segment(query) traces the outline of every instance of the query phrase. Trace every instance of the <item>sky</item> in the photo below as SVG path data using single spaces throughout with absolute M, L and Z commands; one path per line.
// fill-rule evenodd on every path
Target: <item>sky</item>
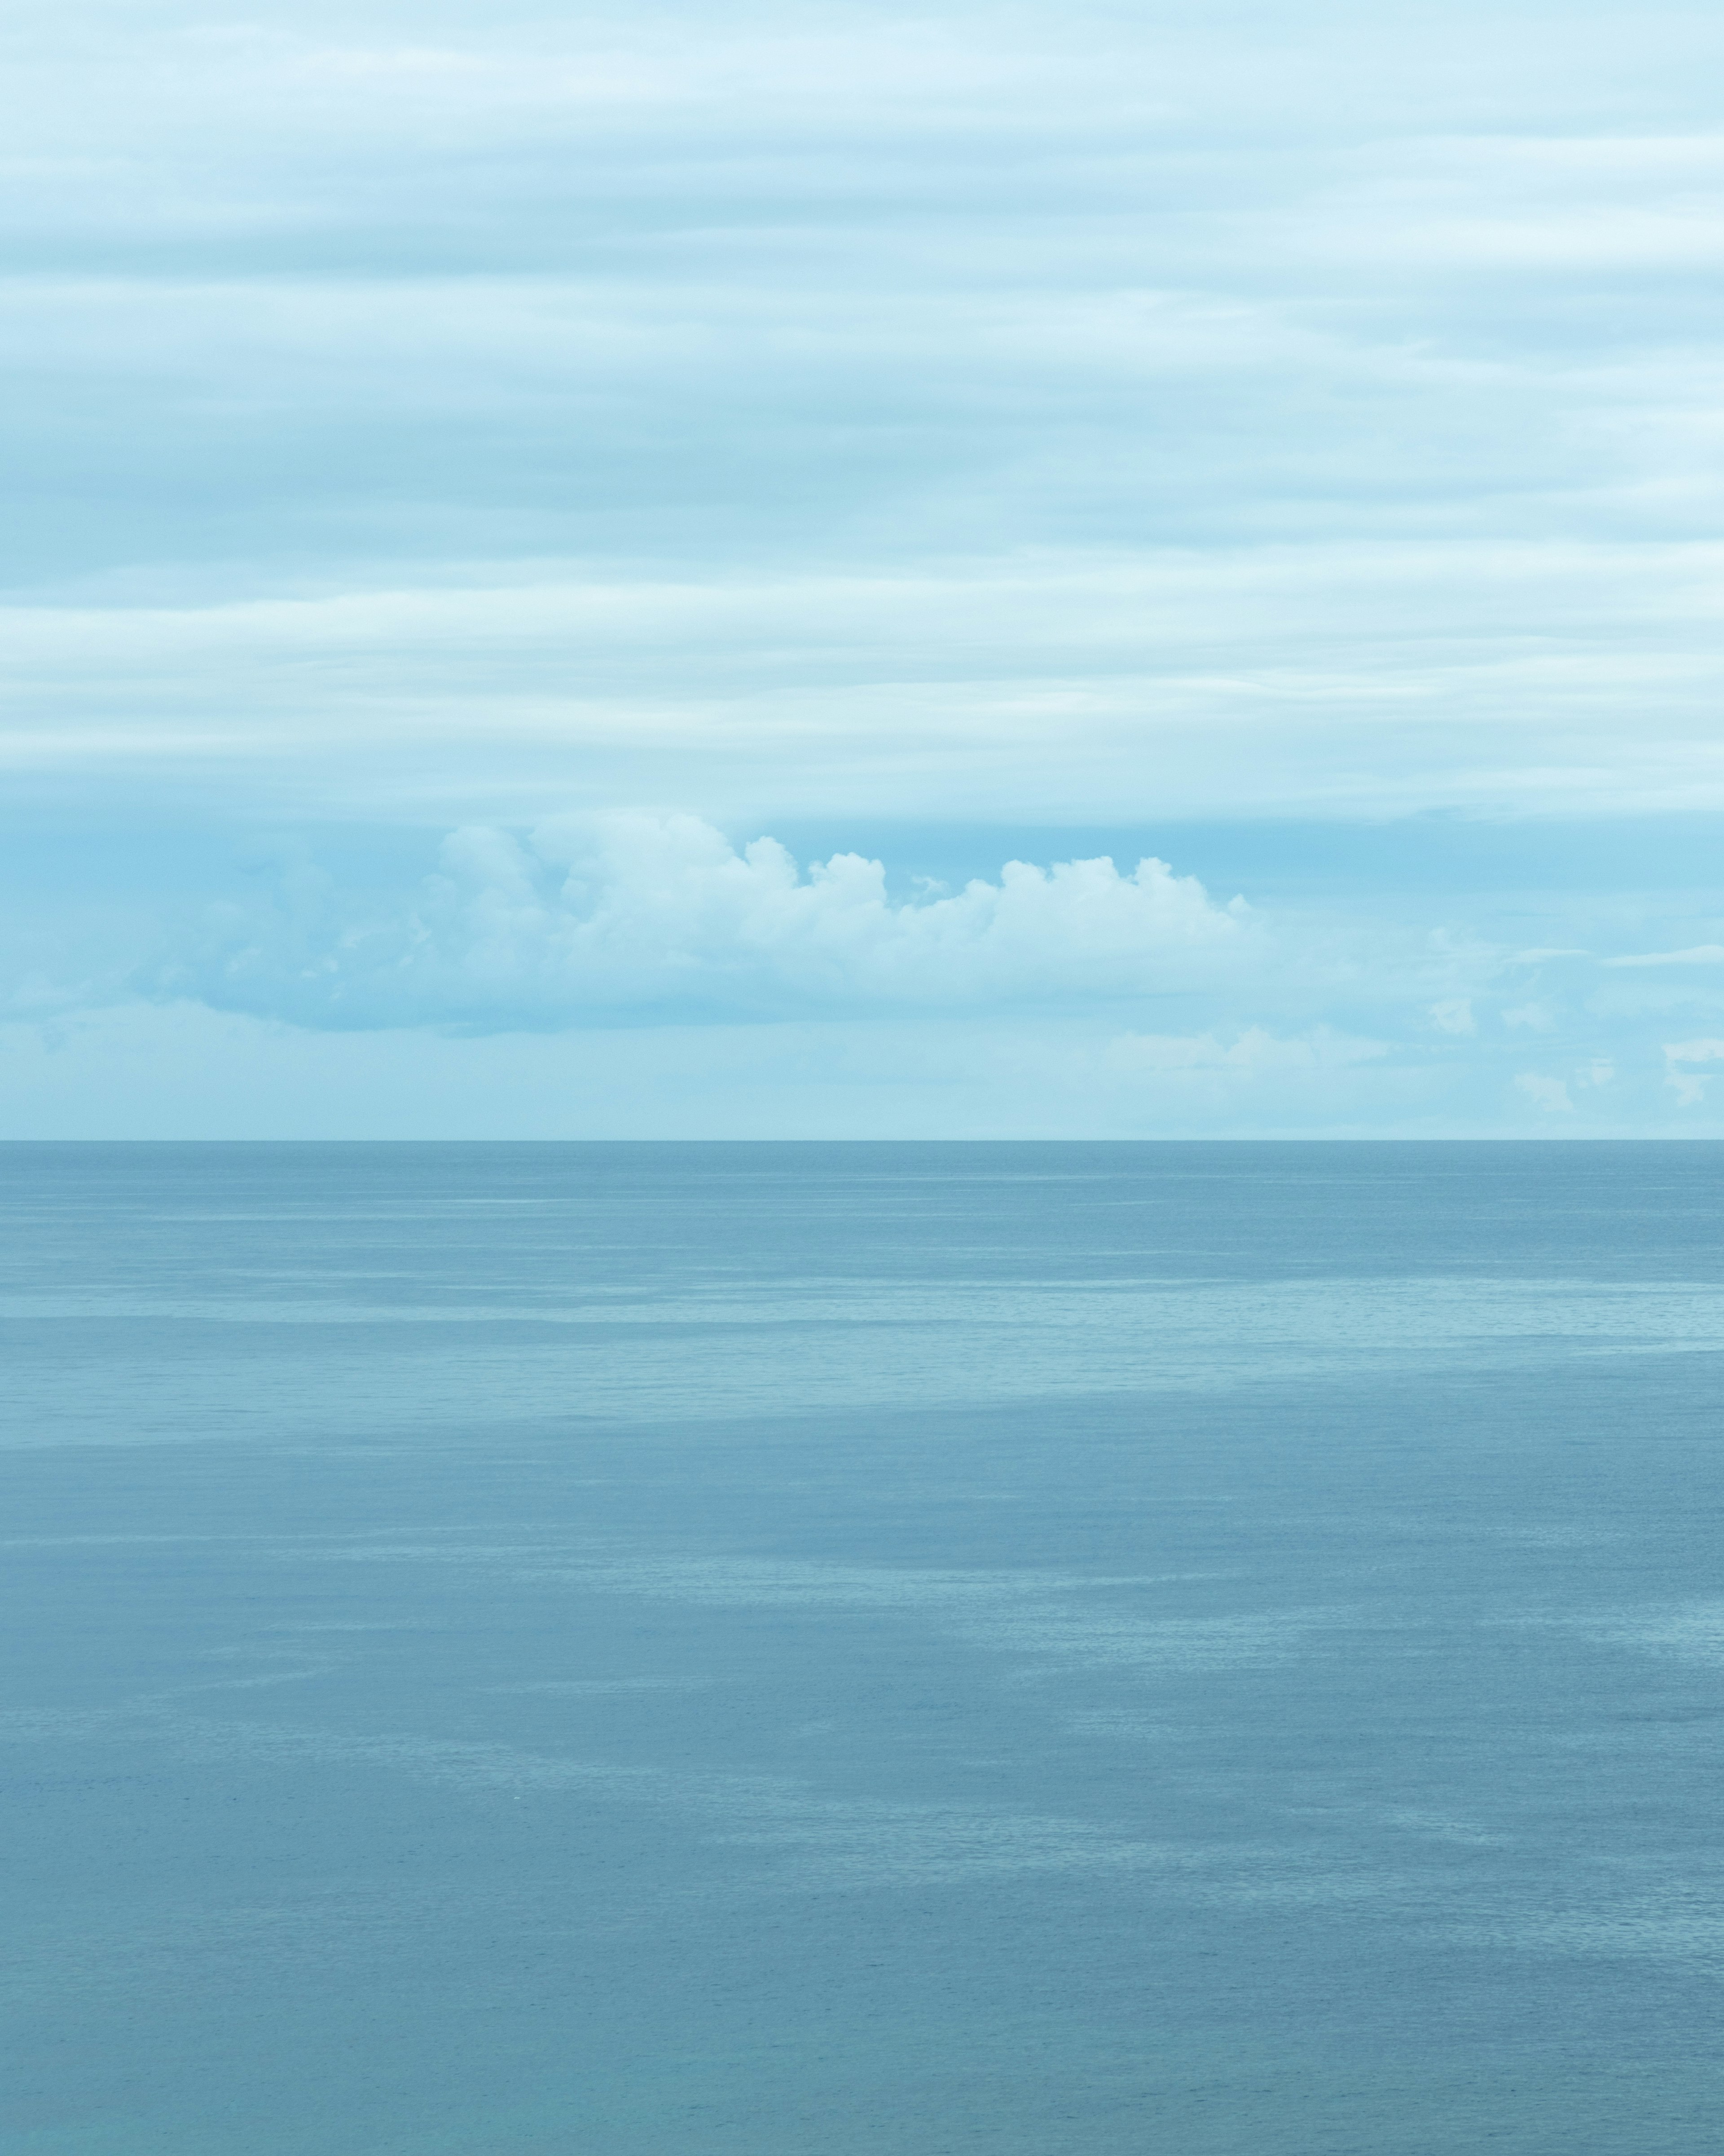
M 844 7 L 283 0 L 214 13 L 166 0 L 68 0 L 0 29 L 0 1137 L 1724 1137 L 1724 14 L 1655 6 L 1005 4 Z

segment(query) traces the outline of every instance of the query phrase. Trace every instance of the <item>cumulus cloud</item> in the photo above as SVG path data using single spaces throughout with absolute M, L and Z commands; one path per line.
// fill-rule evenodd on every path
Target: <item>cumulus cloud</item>
M 882 862 L 844 852 L 803 869 L 770 836 L 738 847 L 694 816 L 613 815 L 548 822 L 526 836 L 490 826 L 463 828 L 444 842 L 438 871 L 403 899 L 361 905 L 316 871 L 295 871 L 264 903 L 213 907 L 192 957 L 158 969 L 153 991 L 320 1026 L 358 1029 L 415 1024 L 540 1029 L 695 1015 L 778 1017 L 796 1010 L 980 1007 L 1047 999 L 1132 998 L 1210 986 L 1248 963 L 1262 939 L 1242 901 L 1218 906 L 1198 881 L 1150 857 L 1123 873 L 1106 857 L 1036 866 L 1017 860 L 950 895 L 892 896 Z
M 1679 1107 L 1700 1106 L 1706 1097 L 1710 1078 L 1696 1074 L 1694 1065 L 1724 1060 L 1724 1040 L 1701 1039 L 1664 1045 L 1667 1083 L 1675 1092 Z
M 1573 1107 L 1566 1081 L 1532 1072 L 1518 1074 L 1515 1081 L 1516 1086 L 1539 1109 L 1552 1112 L 1570 1112 Z

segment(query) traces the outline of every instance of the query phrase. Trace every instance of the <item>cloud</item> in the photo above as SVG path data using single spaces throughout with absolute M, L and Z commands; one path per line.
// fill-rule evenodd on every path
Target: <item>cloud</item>
M 1715 599 L 1724 488 L 1706 284 L 1719 254 L 1724 163 L 1705 100 L 1721 33 L 1698 10 L 1640 36 L 1618 9 L 1565 17 L 1558 65 L 1543 23 L 1466 0 L 1439 18 L 1337 4 L 1218 13 L 1100 5 L 692 12 L 681 5 L 255 7 L 224 28 L 173 0 L 140 11 L 84 1 L 8 42 L 0 439 L 14 512 L 1 537 L 10 769 L 116 791 L 198 783 L 241 804 L 520 821 L 562 784 L 593 805 L 659 798 L 674 757 L 680 798 L 729 823 L 802 813 L 1066 818 L 1301 808 L 1353 817 L 1439 805 L 1601 809 L 1724 799 Z
M 225 901 L 208 910 L 195 954 L 156 971 L 153 992 L 324 1027 L 555 1028 L 705 1014 L 778 1019 L 795 1011 L 975 1009 L 1028 1002 L 1131 998 L 1212 987 L 1260 958 L 1264 937 L 1241 901 L 1218 906 L 1198 881 L 1150 857 L 1124 874 L 1107 858 L 1005 865 L 995 882 L 975 878 L 952 896 L 891 896 L 882 862 L 843 852 L 801 870 L 785 847 L 767 837 L 738 849 L 708 823 L 688 815 L 616 814 L 544 823 L 526 838 L 497 828 L 467 827 L 444 842 L 438 872 L 403 900 L 359 901 L 314 869 L 292 871 L 263 902 Z
M 1676 951 L 1609 957 L 1601 962 L 1606 968 L 1651 968 L 1682 965 L 1706 965 L 1724 964 L 1724 945 L 1707 944 Z
M 562 560 L 326 567 L 311 591 L 235 594 L 228 563 L 173 572 L 177 592 L 59 591 L 0 611 L 13 685 L 0 757 L 14 784 L 75 772 L 81 787 L 161 785 L 198 772 L 249 798 L 265 786 L 311 811 L 523 821 L 579 776 L 578 798 L 603 807 L 664 798 L 666 759 L 675 759 L 680 798 L 724 821 L 811 814 L 1091 821 L 1173 814 L 1383 814 L 1442 804 L 1571 810 L 1724 802 L 1714 718 L 1724 680 L 1712 639 L 1716 559 L 1691 547 L 1479 544 L 1309 531 L 1296 542 L 1029 546 L 929 561 L 920 541 L 873 543 L 861 562 L 773 560 L 715 533 L 716 562 L 687 562 L 684 526 L 639 536 L 654 566 Z M 1564 648 L 1615 610 L 1623 637 L 1657 642 L 1656 681 Z M 1632 690 L 1657 706 L 1656 738 L 1626 730 L 1619 699 Z M 1465 636 L 1433 629 L 1432 608 L 1476 621 Z M 342 444 L 307 453 L 353 469 Z
M 1692 1065 L 1724 1060 L 1724 1040 L 1701 1039 L 1677 1044 L 1666 1044 L 1664 1048 L 1667 1082 L 1675 1094 L 1679 1107 L 1699 1106 L 1706 1096 L 1710 1079 L 1696 1074 Z
M 1090 1128 L 1085 1088 L 1311 1096 L 1300 1112 L 1500 1122 L 1529 1048 L 1589 1116 L 1689 1129 L 1706 1065 L 1664 1059 L 1662 1034 L 1717 1025 L 1715 870 L 1644 834 L 1724 802 L 1718 619 L 1724 479 L 1712 289 L 1724 242 L 1724 146 L 1712 108 L 1724 16 L 1580 7 L 1562 18 L 1461 0 L 1449 11 L 1121 8 L 1115 0 L 691 11 L 683 2 L 261 1 L 226 26 L 179 1 L 69 0 L 5 41 L 0 439 L 13 513 L 0 532 L 0 644 L 6 649 L 0 963 L 20 1019 L 110 1007 L 130 988 L 347 1034 L 355 1070 L 392 1050 L 367 1029 L 617 1029 L 569 1049 L 623 1058 L 630 1027 L 674 1060 L 761 1020 L 908 1039 L 1011 1009 L 1013 1057 L 1058 1008 L 1055 1127 Z M 336 866 L 238 891 L 221 845 L 257 829 L 300 830 Z M 1312 865 L 1337 830 L 1390 821 L 1399 837 L 1349 875 Z M 1273 897 L 1274 916 L 1239 917 L 1144 853 Z M 1469 845 L 1429 855 L 1431 828 L 1494 829 L 1492 899 Z M 939 891 L 880 866 L 907 829 Z M 1635 868 L 1601 829 L 1645 812 Z M 1277 876 L 1278 829 L 1304 824 L 1304 865 Z M 849 1081 L 834 1077 L 821 1127 L 845 1128 Z M 429 881 L 423 834 L 461 828 Z M 673 799 L 694 822 L 627 814 Z
M 1517 1088 L 1538 1108 L 1550 1112 L 1569 1112 L 1573 1107 L 1566 1081 L 1529 1072 L 1519 1074 L 1514 1082 Z

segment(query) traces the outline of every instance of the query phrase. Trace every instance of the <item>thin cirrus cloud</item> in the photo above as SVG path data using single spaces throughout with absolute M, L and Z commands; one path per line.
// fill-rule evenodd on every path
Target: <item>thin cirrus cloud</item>
M 1724 945 L 1713 943 L 1675 951 L 1614 956 L 1604 958 L 1602 963 L 1612 969 L 1724 964 Z
M 15 509 L 0 567 L 13 689 L 1 753 L 16 785 L 197 788 L 228 815 L 272 808 L 526 821 L 551 802 L 673 802 L 724 822 L 847 808 L 858 815 L 1393 814 L 1434 807 L 1570 814 L 1724 799 L 1716 730 L 1721 465 L 1712 277 L 1724 246 L 1724 151 L 1703 95 L 1724 33 L 1700 14 L 1465 7 L 1436 19 L 1338 4 L 1279 9 L 680 8 L 265 7 L 227 28 L 166 0 L 143 9 L 85 2 L 13 35 L 0 344 L 14 388 L 0 410 Z
M 1228 549 L 1146 548 L 1134 554 L 910 565 L 864 574 L 781 568 L 648 575 L 538 567 L 499 582 L 449 572 L 439 586 L 163 604 L 19 602 L 0 613 L 18 703 L 3 749 L 17 783 L 72 771 L 98 789 L 116 769 L 140 782 L 269 791 L 313 816 L 362 802 L 368 813 L 535 817 L 578 768 L 583 798 L 663 798 L 671 767 L 680 798 L 723 819 L 812 813 L 1090 819 L 1107 815 L 1398 814 L 1431 804 L 1598 811 L 1606 786 L 1614 809 L 1692 807 L 1724 782 L 1713 717 L 1724 669 L 1710 634 L 1712 585 L 1668 548 L 1272 544 Z M 1624 661 L 1605 646 L 1632 613 L 1656 649 L 1630 671 L 1641 695 L 1656 678 L 1665 735 L 1622 768 Z M 1474 624 L 1465 646 L 1430 621 L 1443 608 Z

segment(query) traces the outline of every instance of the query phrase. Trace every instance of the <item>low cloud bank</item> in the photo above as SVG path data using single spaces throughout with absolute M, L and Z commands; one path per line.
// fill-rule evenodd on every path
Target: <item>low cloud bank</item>
M 263 901 L 212 908 L 194 955 L 156 973 L 151 992 L 329 1029 L 444 1025 L 469 1029 L 552 1029 L 704 1015 L 772 1018 L 806 1011 L 974 1008 L 1046 1000 L 1126 998 L 1209 987 L 1236 969 L 1257 940 L 1243 901 L 1219 906 L 1198 882 L 1151 858 L 1124 874 L 1106 857 L 1037 866 L 1017 861 L 951 894 L 893 898 L 882 862 L 842 853 L 803 871 L 782 844 L 765 837 L 737 850 L 715 828 L 691 816 L 612 815 L 544 824 L 525 838 L 495 828 L 464 828 L 444 842 L 438 872 L 401 899 L 357 901 L 317 870 L 295 870 Z

